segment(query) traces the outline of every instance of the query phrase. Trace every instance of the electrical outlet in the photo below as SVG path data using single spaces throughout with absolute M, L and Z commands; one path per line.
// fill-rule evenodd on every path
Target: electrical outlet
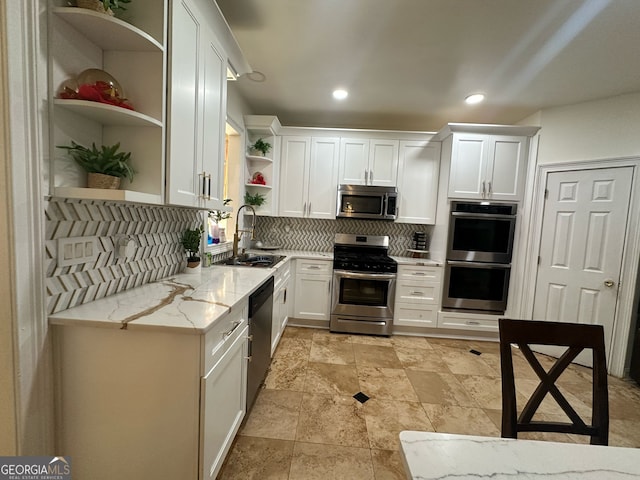
M 61 267 L 85 263 L 94 261 L 97 257 L 97 237 L 91 236 L 89 237 L 76 237 L 62 238 L 58 239 L 58 255 L 57 264 Z

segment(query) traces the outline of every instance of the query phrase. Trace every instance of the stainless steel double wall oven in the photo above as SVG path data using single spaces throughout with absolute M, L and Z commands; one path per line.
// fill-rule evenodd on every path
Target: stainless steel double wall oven
M 390 335 L 392 331 L 397 263 L 387 255 L 389 237 L 364 235 L 337 234 L 334 243 L 334 256 L 330 331 L 337 332 Z
M 442 308 L 449 310 L 466 310 L 501 314 L 506 310 L 516 219 L 517 205 L 509 203 L 470 202 L 452 201 L 451 208 Z

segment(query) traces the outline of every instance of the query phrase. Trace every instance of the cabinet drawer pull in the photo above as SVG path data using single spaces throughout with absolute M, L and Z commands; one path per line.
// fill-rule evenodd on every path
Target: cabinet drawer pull
M 474 321 L 470 320 L 465 322 L 467 323 L 465 324 L 472 325 L 480 325 L 480 322 L 478 321 Z
M 320 269 L 320 266 L 315 265 L 312 265 L 307 267 L 309 269 L 313 269 L 315 270 Z
M 412 275 L 417 276 L 426 276 L 426 273 L 424 272 L 415 272 L 413 273 L 412 274 Z
M 424 295 L 424 292 L 418 291 L 415 291 L 411 292 L 411 295 L 418 296 L 420 296 Z
M 233 327 L 229 330 L 228 331 L 223 333 L 223 338 L 226 338 L 232 334 L 238 327 L 242 322 L 243 321 L 235 321 L 237 322 L 233 322 Z
M 244 357 L 245 359 L 246 360 L 250 363 L 252 360 L 252 356 L 246 356 L 248 357 Z

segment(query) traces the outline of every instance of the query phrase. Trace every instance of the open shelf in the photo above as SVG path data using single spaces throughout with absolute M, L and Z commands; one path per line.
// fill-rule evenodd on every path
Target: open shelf
M 98 46 L 105 50 L 136 51 L 164 51 L 163 46 L 147 33 L 132 25 L 117 18 L 87 9 L 76 7 L 56 7 L 52 11 L 62 18 Z
M 246 159 L 250 161 L 254 161 L 268 163 L 272 163 L 273 161 L 272 159 L 267 157 L 254 155 L 246 155 Z
M 163 204 L 161 195 L 150 194 L 128 190 L 100 189 L 94 188 L 68 187 L 56 187 L 54 191 L 54 196 L 59 197 L 79 199 L 114 201 L 122 201 L 149 204 Z
M 54 104 L 107 126 L 129 126 L 152 127 L 162 127 L 162 122 L 145 114 L 108 104 L 84 100 L 68 99 L 54 99 Z

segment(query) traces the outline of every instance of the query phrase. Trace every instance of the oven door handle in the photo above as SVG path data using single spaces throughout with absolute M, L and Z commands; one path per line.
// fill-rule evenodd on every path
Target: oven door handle
M 508 263 L 497 263 L 479 262 L 457 261 L 447 260 L 447 265 L 458 267 L 479 268 L 498 268 L 509 269 L 512 265 Z
M 449 214 L 453 217 L 466 218 L 470 218 L 493 219 L 501 220 L 516 219 L 517 215 L 504 214 L 486 213 L 480 213 L 458 212 L 452 212 Z
M 334 274 L 338 277 L 343 278 L 366 279 L 379 280 L 393 280 L 398 276 L 394 273 L 388 274 L 370 273 L 366 273 L 354 272 L 343 270 L 334 270 Z

